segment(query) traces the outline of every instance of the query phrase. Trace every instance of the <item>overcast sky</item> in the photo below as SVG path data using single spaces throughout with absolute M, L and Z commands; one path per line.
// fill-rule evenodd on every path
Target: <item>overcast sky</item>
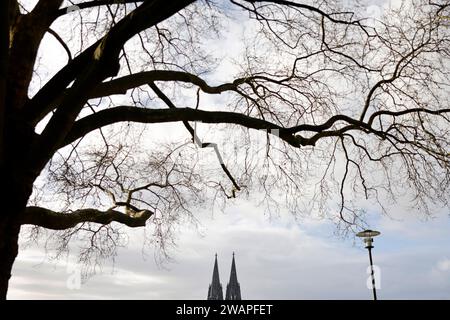
M 218 254 L 220 278 L 224 289 L 228 281 L 231 265 L 232 251 L 236 253 L 237 272 L 243 299 L 371 299 L 371 292 L 366 285 L 367 278 L 368 256 L 360 240 L 349 237 L 344 239 L 334 235 L 335 225 L 328 221 L 308 219 L 297 221 L 289 214 L 282 212 L 279 218 L 264 216 L 264 209 L 256 207 L 252 201 L 241 200 L 234 206 L 229 206 L 224 213 L 201 211 L 201 235 L 190 226 L 180 230 L 177 241 L 178 247 L 170 252 L 174 261 L 158 266 L 150 253 L 146 260 L 142 255 L 143 230 L 130 230 L 130 243 L 127 248 L 120 249 L 112 271 L 111 264 L 106 264 L 103 272 L 94 276 L 77 289 L 70 288 L 68 281 L 78 268 L 76 264 L 60 261 L 56 264 L 47 260 L 43 248 L 33 247 L 21 250 L 15 264 L 8 294 L 8 299 L 205 299 L 212 274 L 215 253 Z M 404 209 L 391 213 L 392 217 L 382 217 L 376 211 L 369 214 L 368 221 L 371 228 L 381 231 L 382 235 L 374 239 L 374 262 L 380 269 L 380 287 L 378 294 L 380 299 L 450 299 L 450 214 L 447 208 L 437 213 L 435 218 L 424 221 Z M 50 40 L 47 44 L 48 53 L 41 62 L 54 66 L 58 60 L 65 64 L 64 51 Z M 234 35 L 220 42 L 221 49 L 238 50 Z M 216 72 L 222 75 L 229 73 L 229 66 L 224 62 Z M 237 32 L 232 25 L 229 30 L 232 35 Z
M 270 219 L 263 214 L 262 210 L 248 202 L 236 207 L 229 207 L 224 213 L 204 214 L 202 236 L 196 231 L 185 229 L 180 232 L 177 249 L 171 252 L 175 261 L 158 268 L 153 258 L 142 258 L 140 241 L 132 241 L 143 236 L 140 230 L 134 231 L 128 248 L 120 250 L 114 270 L 106 266 L 102 274 L 96 275 L 78 289 L 69 289 L 67 283 L 75 268 L 62 261 L 57 265 L 46 261 L 44 252 L 36 247 L 21 251 L 14 267 L 9 296 L 12 299 L 205 299 L 213 271 L 214 253 L 218 254 L 220 278 L 225 289 L 230 273 L 232 251 L 236 252 L 237 272 L 243 299 L 371 299 L 371 291 L 366 288 L 368 259 L 367 251 L 358 239 L 333 237 L 334 225 L 328 222 L 307 220 L 296 222 L 287 214 Z M 450 219 L 443 211 L 439 217 L 425 222 L 415 217 L 373 218 L 371 227 L 383 233 L 374 240 L 374 261 L 380 268 L 380 288 L 378 293 L 380 299 L 450 299 Z

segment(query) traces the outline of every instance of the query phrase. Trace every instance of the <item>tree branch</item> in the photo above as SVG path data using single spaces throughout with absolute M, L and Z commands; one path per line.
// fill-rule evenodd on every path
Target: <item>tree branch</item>
M 186 0 L 172 1 L 170 6 L 166 1 L 147 1 L 140 6 L 117 23 L 104 37 L 93 44 L 56 73 L 54 77 L 47 82 L 25 106 L 25 116 L 28 121 L 33 124 L 37 123 L 55 106 L 54 101 L 59 98 L 66 89 L 70 83 L 74 81 L 84 69 L 92 63 L 92 59 L 94 54 L 99 47 L 103 45 L 103 56 L 111 56 L 120 50 L 125 42 L 133 36 L 146 29 L 166 19 L 190 4 L 196 0 Z
M 113 210 L 101 211 L 91 208 L 76 210 L 71 213 L 56 212 L 46 208 L 31 206 L 26 208 L 24 213 L 21 218 L 21 224 L 28 224 L 35 225 L 54 230 L 63 230 L 75 227 L 78 223 L 90 222 L 105 225 L 115 222 L 123 224 L 129 227 L 141 227 L 145 226 L 146 222 L 153 214 L 153 212 L 146 210 L 136 212 L 133 216 L 127 215 L 119 211 Z
M 166 109 L 147 109 L 130 106 L 120 106 L 107 109 L 85 117 L 75 122 L 73 127 L 60 147 L 62 147 L 73 142 L 94 130 L 114 123 L 127 121 L 141 123 L 161 123 L 183 121 L 200 121 L 206 123 L 227 123 L 240 125 L 252 129 L 261 129 L 270 130 L 272 134 L 279 134 L 279 137 L 294 147 L 300 146 L 296 137 L 286 129 L 275 124 L 267 121 L 245 115 L 240 113 L 220 111 L 207 111 L 188 108 Z
M 368 125 L 371 126 L 376 117 L 379 117 L 383 115 L 388 115 L 394 117 L 396 117 L 404 115 L 411 113 L 425 113 L 435 115 L 441 115 L 445 113 L 450 113 L 450 109 L 449 108 L 445 109 L 433 110 L 422 108 L 410 108 L 412 109 L 408 109 L 400 111 L 396 111 L 382 110 L 375 112 L 370 116 L 368 121 Z
M 48 16 L 50 16 L 52 12 L 56 11 L 60 7 L 63 2 L 63 0 L 40 0 L 35 6 L 31 12 L 33 14 L 40 15 L 44 15 L 48 17 L 49 17 L 49 22 L 50 22 L 54 21 Z
M 88 99 L 90 93 L 95 86 L 109 76 L 115 76 L 119 70 L 118 54 L 126 41 L 136 34 L 168 18 L 194 1 L 195 0 L 181 0 L 168 4 L 163 0 L 155 1 L 145 2 L 135 10 L 117 23 L 99 43 L 98 42 L 92 55 L 87 58 L 88 64 L 84 65 L 80 70 L 71 75 L 76 76 L 76 80 L 68 95 L 64 97 L 62 102 L 55 112 L 40 136 L 39 141 L 33 147 L 33 163 L 30 165 L 35 172 L 40 172 L 50 158 L 64 140 L 80 111 Z M 44 105 L 38 107 L 45 109 L 49 107 Z
M 32 11 L 23 15 L 17 12 L 14 19 L 10 16 L 11 21 L 9 50 L 10 50 L 7 88 L 8 94 L 8 104 L 17 110 L 21 109 L 28 100 L 27 94 L 32 76 L 36 58 L 42 40 L 49 27 L 53 21 L 48 15 L 53 11 L 58 9 L 63 0 L 52 0 L 44 1 L 42 0 L 37 3 Z
M 392 74 L 392 76 L 386 79 L 383 79 L 377 82 L 371 89 L 368 94 L 360 117 L 360 121 L 363 121 L 371 102 L 371 100 L 376 90 L 385 84 L 389 84 L 394 82 L 395 80 L 399 78 L 401 73 L 403 69 L 411 60 L 407 61 L 410 58 L 415 56 L 417 51 L 418 51 L 424 47 L 429 43 L 427 41 L 416 48 L 414 48 L 407 54 L 400 59 L 397 63 L 395 69 Z M 406 61 L 404 65 L 403 63 Z
M 188 83 L 191 83 L 199 87 L 203 92 L 211 94 L 219 94 L 225 91 L 235 90 L 239 85 L 248 81 L 248 78 L 238 78 L 231 83 L 227 83 L 216 86 L 211 86 L 204 80 L 198 76 L 187 72 L 164 70 L 151 70 L 153 71 L 142 72 L 115 79 L 108 82 L 102 83 L 97 86 L 94 91 L 95 96 L 91 98 L 107 96 L 113 94 L 124 93 L 128 90 L 134 88 L 156 81 L 176 81 Z
M 179 71 L 161 70 L 153 70 L 151 71 L 141 72 L 125 76 L 109 81 L 98 84 L 89 96 L 89 99 L 104 97 L 116 94 L 125 94 L 128 90 L 157 81 L 176 81 L 188 83 L 191 83 L 197 86 L 204 92 L 210 94 L 219 94 L 226 91 L 234 91 L 242 84 L 253 79 L 254 78 L 239 78 L 230 83 L 226 83 L 216 86 L 211 86 L 203 79 L 191 73 Z M 48 105 L 46 109 L 42 110 L 36 121 L 41 119 L 59 105 L 64 97 L 68 94 L 69 88 L 56 100 L 51 104 Z
M 244 2 L 251 3 L 268 3 L 277 4 L 282 6 L 286 6 L 300 9 L 304 9 L 318 14 L 334 23 L 344 24 L 351 25 L 355 25 L 361 27 L 365 32 L 364 26 L 357 20 L 348 20 L 350 21 L 338 19 L 333 17 L 333 15 L 342 14 L 347 13 L 345 14 L 350 14 L 350 12 L 327 13 L 320 9 L 316 7 L 302 3 L 297 3 L 292 1 L 280 0 L 243 0 Z M 231 1 L 238 5 L 240 5 L 233 0 Z
M 184 125 L 191 135 L 194 143 L 198 145 L 201 148 L 211 147 L 214 148 L 216 154 L 222 169 L 232 183 L 236 190 L 240 191 L 241 189 L 233 176 L 225 164 L 216 143 L 202 143 L 197 135 L 195 131 L 192 127 L 187 121 L 183 121 Z M 172 109 L 178 109 L 166 95 L 152 82 L 148 84 L 158 97 L 165 102 L 168 107 Z
M 68 60 L 70 61 L 73 59 L 72 56 L 71 52 L 69 48 L 62 38 L 60 37 L 58 33 L 57 33 L 53 30 L 50 28 L 49 27 L 48 31 L 61 45 L 66 52 L 68 56 Z
M 119 5 L 144 2 L 144 0 L 137 0 L 139 1 L 133 0 L 97 0 L 93 1 L 89 1 L 66 7 L 60 9 L 55 13 L 54 18 L 55 19 L 68 13 L 80 10 L 107 5 Z
M 290 127 L 282 127 L 274 123 L 264 120 L 248 116 L 240 113 L 221 111 L 209 111 L 187 108 L 155 109 L 147 109 L 130 106 L 120 106 L 103 110 L 85 117 L 77 121 L 60 147 L 67 145 L 73 142 L 94 130 L 119 122 L 156 123 L 162 123 L 182 121 L 200 121 L 206 123 L 226 123 L 240 125 L 249 129 L 266 130 L 270 133 L 277 136 L 289 144 L 294 147 L 314 145 L 320 138 L 341 136 L 345 132 L 353 130 L 359 130 L 371 133 L 383 139 L 385 138 L 386 132 L 377 130 L 372 127 L 373 120 L 377 117 L 383 115 L 400 116 L 412 113 L 426 113 L 436 115 L 441 115 L 445 113 L 450 113 L 450 109 L 432 110 L 417 108 L 397 112 L 384 110 L 374 113 L 370 118 L 369 123 L 357 120 L 345 115 L 337 115 L 330 117 L 325 123 L 316 125 L 306 124 Z M 327 130 L 340 121 L 348 124 L 336 130 Z M 316 134 L 308 138 L 300 135 L 301 132 L 315 132 Z

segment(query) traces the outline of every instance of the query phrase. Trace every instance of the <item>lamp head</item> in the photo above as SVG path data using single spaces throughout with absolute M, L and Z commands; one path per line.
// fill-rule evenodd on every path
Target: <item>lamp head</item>
M 366 243 L 366 248 L 370 249 L 373 248 L 373 244 L 372 246 L 373 241 L 373 237 L 380 235 L 380 233 L 381 232 L 368 229 L 360 232 L 355 235 L 362 238 L 363 238 L 365 245 Z
M 363 231 L 362 231 L 356 234 L 356 236 L 364 238 L 372 238 L 381 234 L 380 233 L 379 231 L 376 231 L 368 229 Z

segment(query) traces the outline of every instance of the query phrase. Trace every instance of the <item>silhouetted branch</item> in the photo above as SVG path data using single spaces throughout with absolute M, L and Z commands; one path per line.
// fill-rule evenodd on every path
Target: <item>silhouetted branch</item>
M 129 227 L 141 227 L 145 226 L 146 222 L 153 214 L 153 212 L 146 210 L 138 211 L 132 216 L 123 213 L 119 211 L 113 210 L 102 211 L 94 209 L 84 209 L 76 210 L 70 213 L 56 212 L 46 208 L 31 206 L 32 207 L 27 207 L 21 219 L 21 224 L 29 224 L 36 225 L 50 229 L 57 230 L 62 230 L 74 227 L 80 223 L 91 222 L 105 225 L 116 222 L 126 225 Z

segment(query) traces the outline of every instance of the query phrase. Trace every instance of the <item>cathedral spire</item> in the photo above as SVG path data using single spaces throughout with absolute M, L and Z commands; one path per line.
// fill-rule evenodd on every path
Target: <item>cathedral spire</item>
M 208 300 L 223 300 L 223 291 L 222 286 L 220 282 L 218 266 L 217 257 L 217 252 L 215 255 L 215 262 L 213 272 L 212 281 L 209 287 L 208 294 Z
M 241 296 L 240 285 L 237 279 L 236 267 L 235 262 L 235 255 L 233 251 L 233 255 L 231 268 L 230 279 L 226 289 L 226 300 L 241 300 Z

